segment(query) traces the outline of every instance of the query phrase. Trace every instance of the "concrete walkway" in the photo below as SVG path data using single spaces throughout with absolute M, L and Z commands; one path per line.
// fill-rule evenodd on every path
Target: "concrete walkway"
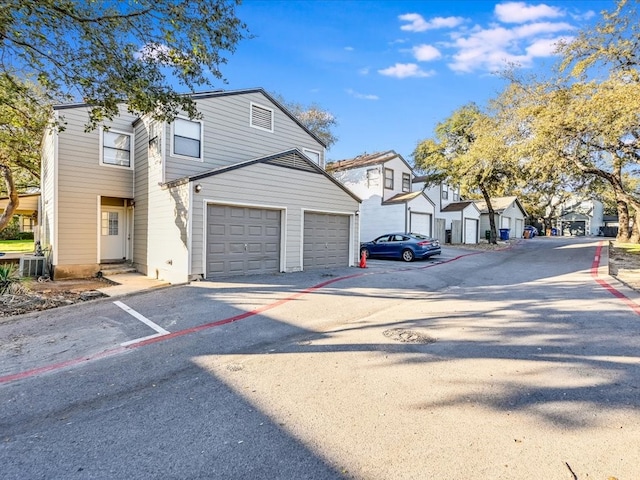
M 129 295 L 129 294 L 161 287 L 169 286 L 171 284 L 166 281 L 153 279 L 139 273 L 124 273 L 103 277 L 108 280 L 118 284 L 96 289 L 100 292 L 110 297 Z

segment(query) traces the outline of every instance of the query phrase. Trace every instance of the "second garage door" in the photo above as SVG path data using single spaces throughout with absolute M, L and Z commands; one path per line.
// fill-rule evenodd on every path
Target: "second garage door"
M 326 214 L 306 212 L 304 216 L 303 269 L 335 267 L 344 267 L 349 265 L 349 217 L 345 215 Z
M 478 220 L 465 218 L 465 239 L 464 244 L 474 244 L 478 243 Z
M 209 205 L 207 213 L 207 240 L 206 259 L 207 277 L 212 277 L 218 275 L 235 275 L 277 273 L 280 269 L 280 252 L 281 226 L 280 211 L 223 205 Z
M 431 236 L 431 215 L 426 213 L 411 212 L 410 217 L 411 221 L 410 222 L 410 231 L 414 233 L 420 233 L 427 236 Z

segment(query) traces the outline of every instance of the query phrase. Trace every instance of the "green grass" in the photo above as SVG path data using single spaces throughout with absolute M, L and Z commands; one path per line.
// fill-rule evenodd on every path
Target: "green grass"
M 34 252 L 34 240 L 0 240 L 0 252 L 9 253 L 15 253 Z
M 614 247 L 620 250 L 624 250 L 626 253 L 634 255 L 640 255 L 640 244 L 624 243 L 616 243 Z

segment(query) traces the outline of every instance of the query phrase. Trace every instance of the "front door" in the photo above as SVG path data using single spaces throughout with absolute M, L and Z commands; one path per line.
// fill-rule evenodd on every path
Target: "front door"
M 100 242 L 101 240 L 101 260 L 120 260 L 125 259 L 125 244 L 126 234 L 125 209 L 119 207 L 103 206 L 101 213 Z

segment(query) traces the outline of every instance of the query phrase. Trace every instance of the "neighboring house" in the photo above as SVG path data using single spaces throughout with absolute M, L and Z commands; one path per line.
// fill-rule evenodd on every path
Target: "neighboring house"
M 598 235 L 605 225 L 603 211 L 603 204 L 597 200 L 584 200 L 576 197 L 555 207 L 557 218 L 557 227 L 560 235 L 573 236 Z
M 51 247 L 55 277 L 94 276 L 104 263 L 128 261 L 147 276 L 177 283 L 203 278 L 260 273 L 294 272 L 314 268 L 354 265 L 359 255 L 359 198 L 324 171 L 325 145 L 263 89 L 196 93 L 192 96 L 203 118 L 194 121 L 180 115 L 171 124 L 131 115 L 123 105 L 120 116 L 93 132 L 85 132 L 89 107 L 77 104 L 54 107 L 54 115 L 64 119 L 65 130 L 50 132 L 44 139 L 42 174 L 41 238 L 44 246 Z
M 495 214 L 495 223 L 498 230 L 505 229 L 509 230 L 508 238 L 522 238 L 526 219 L 528 215 L 516 196 L 511 196 L 507 197 L 501 197 L 491 198 L 491 204 Z M 480 222 L 480 232 L 483 234 L 490 229 L 489 214 L 487 204 L 484 200 L 476 200 L 475 203 L 481 213 Z M 501 232 L 497 232 L 499 238 Z
M 37 225 L 38 215 L 38 208 L 40 195 L 38 192 L 33 194 L 23 194 L 19 195 L 19 202 L 18 207 L 14 214 L 18 219 L 18 223 L 20 232 L 33 232 Z M 4 213 L 8 205 L 9 199 L 8 197 L 2 197 L 0 200 L 0 214 Z
M 432 185 L 426 183 L 427 177 L 421 176 L 414 179 L 414 189 L 419 188 L 423 190 L 428 198 L 432 199 L 436 206 L 434 237 L 438 238 L 442 243 L 465 244 L 473 244 L 479 242 L 479 234 L 480 212 L 473 201 L 460 201 L 460 195 L 459 188 L 443 183 Z
M 414 176 L 411 166 L 395 150 L 361 155 L 355 158 L 333 162 L 327 165 L 327 170 L 338 180 L 362 199 L 360 214 L 360 240 L 369 242 L 382 234 L 396 232 L 408 232 L 421 233 L 429 236 L 433 234 L 434 203 L 421 191 L 417 192 L 412 191 L 412 184 Z

